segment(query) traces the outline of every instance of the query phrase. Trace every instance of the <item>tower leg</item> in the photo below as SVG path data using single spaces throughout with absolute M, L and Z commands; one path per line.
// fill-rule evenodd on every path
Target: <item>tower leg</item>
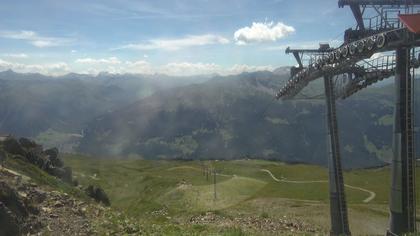
M 333 86 L 332 77 L 324 77 L 324 83 L 326 99 L 327 113 L 327 119 L 328 135 L 327 140 L 329 176 L 329 189 L 330 199 L 331 235 L 350 235 L 348 223 L 347 207 L 345 197 L 343 176 L 341 164 L 337 119 L 336 114 L 336 106 Z
M 415 197 L 415 169 L 416 161 L 414 156 L 413 123 L 413 115 L 412 80 L 409 67 L 409 48 L 400 48 L 396 50 L 396 73 L 395 77 L 396 97 L 396 101 L 394 113 L 394 130 L 392 170 L 392 181 L 390 201 L 390 227 L 387 235 L 400 235 L 411 232 L 415 232 L 416 228 L 415 221 L 416 216 Z

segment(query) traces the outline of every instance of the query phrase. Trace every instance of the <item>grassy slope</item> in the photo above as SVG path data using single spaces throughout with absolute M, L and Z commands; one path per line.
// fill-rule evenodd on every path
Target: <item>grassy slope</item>
M 240 214 L 267 214 L 271 217 L 277 217 L 288 216 L 300 218 L 310 223 L 318 225 L 327 233 L 329 225 L 328 211 L 328 183 L 316 183 L 300 184 L 276 182 L 266 173 L 261 171 L 262 168 L 270 170 L 277 178 L 285 178 L 289 180 L 328 180 L 328 173 L 325 168 L 307 165 L 286 165 L 281 163 L 252 160 L 206 162 L 123 160 L 104 160 L 87 158 L 83 156 L 67 155 L 65 159 L 66 164 L 72 167 L 76 176 L 82 184 L 93 183 L 101 184 L 109 195 L 114 207 L 125 211 L 129 214 L 138 218 L 142 221 L 152 223 L 157 222 L 173 228 L 174 222 L 187 221 L 190 217 L 206 211 L 212 210 L 225 215 L 234 216 Z M 387 205 L 390 181 L 389 168 L 369 170 L 356 170 L 345 172 L 345 180 L 347 184 L 368 189 L 376 193 L 376 197 L 368 204 L 361 202 L 370 195 L 362 191 L 346 188 L 347 199 L 349 203 L 350 221 L 354 233 L 382 234 L 387 226 Z M 212 177 L 207 181 L 202 169 L 203 164 L 216 167 L 220 174 L 217 177 L 217 200 L 213 201 L 213 192 Z M 153 212 L 166 208 L 168 213 L 166 217 L 154 216 Z M 218 228 L 206 229 L 216 233 Z

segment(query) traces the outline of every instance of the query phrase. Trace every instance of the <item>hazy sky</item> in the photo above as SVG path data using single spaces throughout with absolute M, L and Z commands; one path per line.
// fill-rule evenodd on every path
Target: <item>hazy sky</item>
M 293 47 L 317 47 L 318 42 L 341 42 L 344 30 L 355 24 L 349 8 L 338 8 L 337 0 L 152 0 L 146 1 L 136 0 L 97 0 L 39 0 L 35 1 L 23 0 L 0 0 L 0 70 L 10 69 L 23 72 L 38 72 L 52 74 L 61 74 L 69 72 L 90 73 L 105 71 L 116 73 L 152 73 L 159 72 L 178 75 L 186 74 L 219 73 L 225 74 L 262 69 L 271 69 L 279 66 L 295 64 L 293 56 L 284 54 L 284 49 L 289 45 Z

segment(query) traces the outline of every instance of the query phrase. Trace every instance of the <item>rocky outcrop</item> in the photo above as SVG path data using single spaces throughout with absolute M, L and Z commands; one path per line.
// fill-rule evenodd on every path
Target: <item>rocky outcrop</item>
M 59 152 L 57 148 L 50 148 L 52 149 L 48 149 L 44 150 L 44 154 L 46 154 L 51 162 L 53 166 L 59 167 L 63 167 L 63 162 L 58 156 Z
M 21 137 L 23 138 L 19 138 L 19 143 L 23 148 L 30 149 L 37 149 L 41 151 L 42 151 L 42 146 L 37 144 L 36 142 L 27 138 Z
M 86 194 L 94 199 L 95 201 L 100 202 L 107 206 L 110 206 L 110 202 L 108 197 L 107 195 L 102 188 L 95 186 L 89 185 L 85 190 Z
M 64 163 L 59 157 L 59 152 L 57 148 L 54 148 L 43 150 L 43 147 L 32 140 L 25 138 L 21 138 L 18 140 L 10 136 L 8 137 L 2 142 L 4 150 L 13 156 L 22 157 L 23 160 L 27 161 L 45 171 L 49 174 L 55 176 L 68 183 L 72 184 L 72 171 L 70 167 L 64 167 Z

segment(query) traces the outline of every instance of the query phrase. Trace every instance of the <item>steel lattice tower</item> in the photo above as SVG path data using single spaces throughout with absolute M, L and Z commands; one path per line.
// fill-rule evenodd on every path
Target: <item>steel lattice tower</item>
M 338 125 L 335 104 L 336 99 L 344 99 L 376 82 L 395 75 L 395 99 L 393 149 L 393 159 L 391 165 L 392 175 L 390 201 L 390 223 L 387 235 L 400 235 L 416 232 L 416 214 L 415 173 L 416 163 L 414 137 L 414 68 L 420 68 L 420 51 L 415 49 L 411 55 L 409 50 L 420 47 L 420 0 L 338 0 L 339 7 L 349 6 L 357 23 L 356 27 L 344 30 L 344 43 L 336 48 L 330 48 L 328 44 L 322 44 L 319 49 L 286 49 L 286 54 L 292 53 L 298 63 L 298 67 L 292 67 L 290 79 L 276 95 L 277 98 L 292 99 L 310 82 L 319 78 L 323 78 L 327 111 L 329 184 L 331 221 L 331 235 L 350 235 L 348 223 L 338 132 Z M 304 66 L 303 59 L 306 55 L 308 64 Z M 380 52 L 380 56 L 371 56 Z M 333 77 L 342 79 L 333 81 Z M 413 75 L 409 72 L 413 68 Z

